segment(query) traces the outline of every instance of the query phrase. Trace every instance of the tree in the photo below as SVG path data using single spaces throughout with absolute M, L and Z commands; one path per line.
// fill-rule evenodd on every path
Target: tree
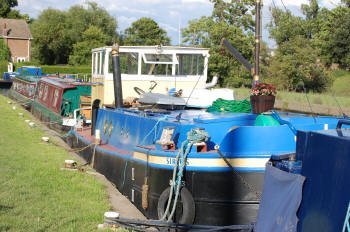
M 0 17 L 6 18 L 8 15 L 8 14 L 11 10 L 11 8 L 16 7 L 18 5 L 18 1 L 16 0 L 0 0 Z
M 318 58 L 319 51 L 311 46 L 310 40 L 301 36 L 296 36 L 280 45 L 276 52 L 275 56 L 271 58 L 268 77 L 270 82 L 274 83 L 278 88 L 290 91 L 296 90 L 300 86 L 302 86 L 309 90 L 316 92 L 323 92 L 329 87 L 332 82 L 332 80 L 326 71 L 325 67 L 320 62 Z
M 345 6 L 350 7 L 350 0 L 343 0 L 341 1 Z
M 243 66 L 239 63 L 221 47 L 220 43 L 222 38 L 224 37 L 230 41 L 248 60 L 253 61 L 254 33 L 254 22 L 253 18 L 255 11 L 253 10 L 255 1 L 251 0 L 235 1 L 230 2 L 222 0 L 212 0 L 214 7 L 212 15 L 209 17 L 203 17 L 199 19 L 190 21 L 188 27 L 182 30 L 183 42 L 191 45 L 211 48 L 210 49 L 209 68 L 209 76 L 217 75 L 222 78 L 219 80 L 221 85 L 232 87 L 238 87 L 242 85 L 251 85 L 250 73 L 244 70 Z
M 126 45 L 161 45 L 159 44 L 165 45 L 169 45 L 170 43 L 170 39 L 167 35 L 166 31 L 160 27 L 153 19 L 144 17 L 138 20 L 134 22 L 133 22 L 131 26 L 125 30 L 123 43 Z
M 108 37 L 101 29 L 95 26 L 90 26 L 82 35 L 82 41 L 77 43 L 73 45 L 73 52 L 69 57 L 69 64 L 76 65 L 89 64 L 91 61 L 91 49 L 94 48 L 100 47 L 105 45 L 109 38 Z
M 272 8 L 271 11 L 272 17 L 272 21 L 268 25 L 269 33 L 271 38 L 275 40 L 278 46 L 279 45 L 292 39 L 297 36 L 308 37 L 305 21 L 300 17 L 294 16 L 291 11 L 284 11 L 278 8 Z
M 8 47 L 5 43 L 3 39 L 0 39 L 0 61 L 8 61 L 10 58 L 10 51 Z
M 73 44 L 77 42 L 82 41 L 82 35 L 89 27 L 94 26 L 98 28 L 107 36 L 106 45 L 111 45 L 116 39 L 117 35 L 116 33 L 117 23 L 114 17 L 111 16 L 105 9 L 100 7 L 94 2 L 86 2 L 85 6 L 81 5 L 77 5 L 73 6 L 68 10 L 67 15 L 67 25 L 66 32 L 69 38 L 72 40 Z
M 38 18 L 32 25 L 31 29 L 33 36 L 35 39 L 33 45 L 33 57 L 37 58 L 41 63 L 46 64 L 56 64 L 60 63 L 62 64 L 67 63 L 67 58 L 72 45 L 72 41 L 68 37 L 66 33 L 66 13 L 58 10 L 51 9 L 47 9 L 42 12 Z
M 86 56 L 80 59 L 74 58 L 75 62 L 79 63 L 87 59 L 91 56 L 80 51 L 84 50 L 82 47 L 91 46 L 95 43 L 82 43 L 86 38 L 90 38 L 88 34 L 99 30 L 106 39 L 103 40 L 104 44 L 97 43 L 100 45 L 111 45 L 116 37 L 116 29 L 117 23 L 113 17 L 109 15 L 105 9 L 101 8 L 94 2 L 88 2 L 85 7 L 81 5 L 72 6 L 68 11 L 62 11 L 51 9 L 44 10 L 36 20 L 32 23 L 32 33 L 34 38 L 33 49 L 33 56 L 39 60 L 42 64 L 67 64 L 70 56 L 74 57 L 78 54 Z M 71 54 L 73 50 L 76 54 Z
M 14 19 L 24 19 L 27 23 L 31 23 L 33 20 L 28 14 L 22 14 L 17 10 L 12 10 L 7 14 L 7 18 Z
M 333 11 L 339 11 L 338 17 L 333 21 L 333 25 L 334 33 L 330 34 L 329 46 L 329 50 L 332 55 L 332 63 L 339 63 L 341 67 L 346 68 L 350 68 L 350 30 L 349 32 L 350 24 L 350 8 L 338 8 Z

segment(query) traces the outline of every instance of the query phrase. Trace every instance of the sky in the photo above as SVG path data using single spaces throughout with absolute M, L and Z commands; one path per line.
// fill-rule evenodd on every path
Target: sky
M 161 27 L 167 31 L 173 45 L 177 45 L 181 36 L 179 32 L 179 28 L 184 28 L 188 24 L 189 20 L 197 19 L 203 16 L 210 16 L 213 7 L 209 0 L 95 0 L 99 6 L 105 8 L 109 13 L 111 15 L 117 19 L 118 25 L 117 31 L 122 31 L 129 27 L 131 23 L 142 17 L 149 17 L 154 19 Z M 50 8 L 65 10 L 69 9 L 73 5 L 80 4 L 84 4 L 85 0 L 18 0 L 18 5 L 17 9 L 22 13 L 29 14 L 30 17 L 35 18 L 45 9 Z M 264 7 L 262 17 L 264 26 L 271 20 L 271 14 L 268 10 L 272 3 L 274 1 L 277 6 L 282 8 L 286 7 L 294 13 L 300 16 L 300 5 L 308 2 L 308 0 L 263 0 Z M 328 8 L 332 8 L 339 4 L 340 0 L 319 0 L 320 5 Z M 267 30 L 263 28 L 263 40 L 273 45 L 273 41 L 269 40 Z

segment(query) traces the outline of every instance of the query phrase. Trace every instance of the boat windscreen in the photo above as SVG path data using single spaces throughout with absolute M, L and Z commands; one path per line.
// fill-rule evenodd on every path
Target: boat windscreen
M 143 54 L 143 60 L 145 63 L 162 64 L 169 64 L 178 63 L 176 59 L 174 61 L 173 59 L 173 55 L 171 54 Z
M 204 69 L 204 56 L 200 54 L 177 54 L 177 57 L 179 62 L 176 66 L 176 75 L 203 75 Z

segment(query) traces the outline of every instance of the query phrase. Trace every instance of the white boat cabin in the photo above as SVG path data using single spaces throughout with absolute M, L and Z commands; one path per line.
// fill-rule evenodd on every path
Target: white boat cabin
M 145 92 L 150 92 L 166 94 L 172 91 L 184 90 L 201 89 L 206 88 L 209 50 L 204 48 L 165 46 L 120 46 L 120 60 L 123 95 L 124 99 L 132 97 L 140 97 L 133 87 L 137 87 Z M 100 47 L 92 50 L 92 82 L 99 83 L 93 86 L 92 91 L 92 99 L 100 99 L 103 105 L 111 105 L 114 101 L 114 96 L 111 54 L 112 47 Z

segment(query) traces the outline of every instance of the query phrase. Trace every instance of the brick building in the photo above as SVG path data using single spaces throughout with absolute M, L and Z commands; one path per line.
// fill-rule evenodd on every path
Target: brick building
M 0 18 L 0 38 L 4 39 L 5 44 L 9 47 L 11 54 L 11 58 L 13 62 L 17 62 L 30 61 L 31 57 L 31 41 L 33 38 L 30 31 L 29 27 L 25 20 L 19 19 L 8 19 Z

